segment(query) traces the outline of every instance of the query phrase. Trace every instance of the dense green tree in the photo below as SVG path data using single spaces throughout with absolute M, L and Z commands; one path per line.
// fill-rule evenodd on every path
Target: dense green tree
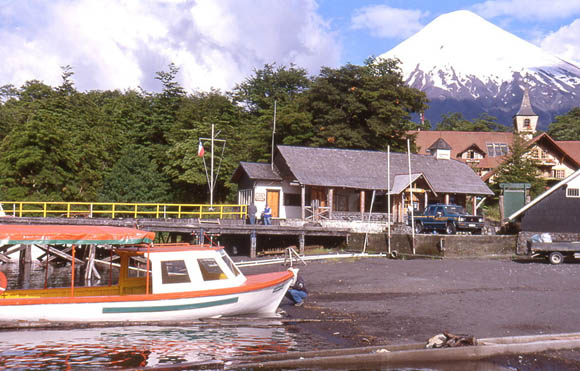
M 580 139 L 580 107 L 575 107 L 568 113 L 564 115 L 557 116 L 554 122 L 550 124 L 549 128 L 547 133 L 554 139 L 560 141 L 568 141 L 572 140 L 579 141 Z
M 150 154 L 145 148 L 135 145 L 129 145 L 123 149 L 118 160 L 114 165 L 104 180 L 104 185 L 97 198 L 103 202 L 155 202 L 159 203 L 168 202 L 173 202 L 170 191 L 170 183 L 163 173 L 158 171 L 158 165 L 151 159 Z
M 499 131 L 504 132 L 509 130 L 509 128 L 503 125 L 497 123 L 497 118 L 496 118 L 485 113 L 481 114 L 478 118 L 472 121 L 465 119 L 461 113 L 452 113 L 448 115 L 442 115 L 442 121 L 437 125 L 436 130 L 443 131 L 463 131 L 484 132 Z
M 265 65 L 263 69 L 255 70 L 253 75 L 244 80 L 241 84 L 236 85 L 231 94 L 234 102 L 242 106 L 249 115 L 251 122 L 246 122 L 248 126 L 245 137 L 246 146 L 250 152 L 246 160 L 252 160 L 269 161 L 271 153 L 271 141 L 274 122 L 274 106 L 276 105 L 276 143 L 299 144 L 304 142 L 304 136 L 308 137 L 312 131 L 309 115 L 299 111 L 300 107 L 297 100 L 301 98 L 310 85 L 311 81 L 305 69 L 294 66 L 278 66 L 274 63 Z
M 313 82 L 307 93 L 307 101 L 303 109 L 312 116 L 313 136 L 307 143 L 312 146 L 385 150 L 389 144 L 394 151 L 404 151 L 406 147 L 407 132 L 418 127 L 410 119 L 411 114 L 425 111 L 427 99 L 424 93 L 409 87 L 403 82 L 398 60 L 386 60 L 368 59 L 363 67 L 350 64 L 337 69 L 323 68 L 320 74 Z
M 529 149 L 524 139 L 519 135 L 514 135 L 514 140 L 510 148 L 510 152 L 503 161 L 496 169 L 492 185 L 495 191 L 499 193 L 500 183 L 529 183 L 531 187 L 530 191 L 532 198 L 545 191 L 546 184 L 545 180 L 539 177 L 539 172 L 537 164 L 529 154 Z

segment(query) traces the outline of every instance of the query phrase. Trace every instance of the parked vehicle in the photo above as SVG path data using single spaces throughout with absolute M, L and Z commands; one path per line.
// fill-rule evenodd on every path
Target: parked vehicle
M 484 226 L 484 218 L 480 216 L 468 214 L 464 208 L 458 205 L 433 204 L 428 206 L 423 213 L 414 216 L 414 221 L 415 233 L 419 233 L 430 230 L 438 230 L 443 231 L 448 234 L 454 234 L 458 231 L 468 231 L 474 234 L 481 234 Z
M 530 242 L 529 253 L 532 257 L 542 257 L 547 259 L 552 264 L 561 264 L 566 258 L 573 259 L 580 259 L 580 241 L 561 241 L 551 242 L 535 241 L 533 240 Z

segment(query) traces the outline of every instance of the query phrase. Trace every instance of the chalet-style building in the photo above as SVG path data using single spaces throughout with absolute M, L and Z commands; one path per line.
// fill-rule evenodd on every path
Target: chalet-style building
M 484 181 L 488 181 L 493 175 L 494 171 L 504 159 L 509 151 L 514 139 L 514 134 L 510 132 L 472 132 L 450 131 L 414 131 L 418 153 L 427 155 L 432 153 L 433 147 L 438 141 L 442 140 L 448 145 L 450 152 L 450 157 L 468 164 Z M 525 90 L 520 108 L 513 118 L 514 133 L 521 133 L 527 143 L 529 154 L 537 162 L 542 177 L 552 183 L 562 180 L 580 168 L 580 141 L 554 141 L 546 132 L 536 136 L 538 117 L 534 112 L 530 102 L 528 91 Z
M 580 225 L 577 220 L 580 220 L 580 169 L 562 181 L 561 181 L 537 197 L 529 203 L 508 217 L 511 222 L 519 222 L 521 232 L 535 232 L 539 233 L 543 232 L 560 233 L 580 233 Z
M 415 210 L 421 210 L 431 203 L 453 203 L 465 206 L 470 200 L 474 209 L 477 197 L 493 196 L 493 192 L 465 163 L 449 158 L 449 151 L 442 148 L 429 155 L 410 154 L 411 174 L 407 153 L 389 153 L 373 151 L 283 146 L 277 146 L 273 164 L 241 162 L 231 179 L 238 184 L 238 202 L 242 204 L 256 204 L 260 213 L 268 203 L 274 218 L 287 219 L 321 219 L 360 220 L 370 214 L 386 216 L 388 209 L 387 194 L 391 196 L 391 213 L 395 221 L 403 222 L 410 203 Z

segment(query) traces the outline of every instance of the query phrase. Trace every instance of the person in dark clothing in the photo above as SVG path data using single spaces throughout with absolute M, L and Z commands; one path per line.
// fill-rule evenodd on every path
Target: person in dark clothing
M 304 280 L 299 276 L 298 276 L 293 286 L 287 290 L 286 297 L 288 298 L 293 302 L 295 306 L 301 306 L 304 304 L 304 300 L 308 294 L 305 284 Z
M 250 224 L 254 225 L 256 221 L 256 217 L 257 209 L 256 205 L 252 202 L 248 207 L 248 215 Z

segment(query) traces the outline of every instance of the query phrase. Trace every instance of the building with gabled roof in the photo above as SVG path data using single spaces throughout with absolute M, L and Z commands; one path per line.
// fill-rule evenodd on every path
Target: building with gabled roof
M 434 148 L 442 140 L 450 146 L 450 158 L 461 161 L 467 164 L 486 182 L 492 178 L 495 170 L 505 159 L 514 140 L 513 132 L 473 132 L 451 131 L 412 131 L 411 134 L 415 135 L 415 141 L 418 154 L 433 154 Z M 520 133 L 527 142 L 529 156 L 536 161 L 542 178 L 547 179 L 549 184 L 556 182 L 570 175 L 580 168 L 580 141 L 555 141 L 546 133 L 535 136 L 538 122 L 538 118 L 532 107 L 527 89 L 525 89 L 520 108 L 513 118 L 513 127 L 515 133 Z
M 274 217 L 285 219 L 291 218 L 298 219 L 338 218 L 359 219 L 370 211 L 384 215 L 389 212 L 399 221 L 403 221 L 408 206 L 412 205 L 415 210 L 421 210 L 431 203 L 455 203 L 465 206 L 469 200 L 494 195 L 488 186 L 465 164 L 459 161 L 415 154 L 410 155 L 411 175 L 409 169 L 408 155 L 404 153 L 389 153 L 374 151 L 324 148 L 298 147 L 278 145 L 276 149 L 273 168 L 270 164 L 256 164 L 241 162 L 231 179 L 238 184 L 238 202 L 244 204 L 255 203 L 260 211 L 268 204 L 271 208 Z M 392 197 L 392 209 L 388 210 L 387 194 Z

